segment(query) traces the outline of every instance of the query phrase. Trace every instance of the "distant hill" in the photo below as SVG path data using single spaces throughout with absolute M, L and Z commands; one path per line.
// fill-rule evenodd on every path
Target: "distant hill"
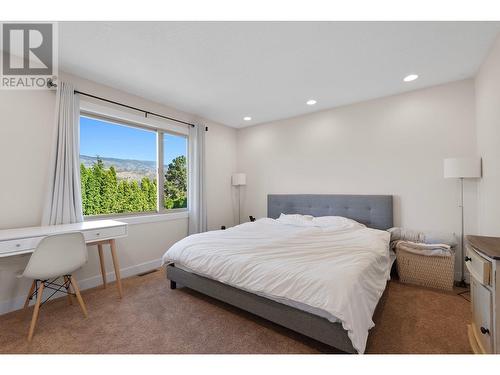
M 143 177 L 147 177 L 151 179 L 156 179 L 156 161 L 149 161 L 125 159 L 110 158 L 100 157 L 104 164 L 105 168 L 109 168 L 113 165 L 116 171 L 118 179 L 136 180 L 140 181 Z M 84 155 L 80 155 L 80 162 L 86 167 L 90 167 L 97 162 L 97 157 Z

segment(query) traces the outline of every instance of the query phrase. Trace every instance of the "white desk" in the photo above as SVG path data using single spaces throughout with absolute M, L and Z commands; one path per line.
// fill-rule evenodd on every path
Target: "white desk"
M 51 235 L 73 232 L 82 232 L 85 238 L 87 245 L 97 245 L 99 253 L 100 263 L 104 287 L 106 287 L 106 277 L 103 253 L 103 245 L 109 243 L 116 277 L 117 285 L 120 298 L 122 297 L 122 290 L 120 272 L 116 249 L 115 239 L 128 236 L 128 224 L 113 220 L 96 220 L 79 223 L 47 226 L 21 228 L 0 230 L 0 258 L 32 253 L 42 238 Z

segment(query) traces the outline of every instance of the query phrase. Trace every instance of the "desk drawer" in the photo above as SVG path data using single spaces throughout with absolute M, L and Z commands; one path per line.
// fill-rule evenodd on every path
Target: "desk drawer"
M 101 229 L 84 231 L 84 235 L 86 242 L 90 242 L 125 236 L 127 234 L 127 230 L 126 226 L 121 226 L 119 227 L 114 227 Z
M 492 295 L 491 291 L 479 282 L 472 276 L 471 280 L 472 316 L 472 330 L 481 352 L 486 354 L 493 352 L 493 339 L 495 332 L 492 316 Z
M 43 237 L 32 237 L 34 238 L 16 239 L 18 240 L 0 241 L 0 254 L 12 253 L 21 252 L 26 252 L 26 250 L 34 250 Z
M 485 285 L 491 285 L 491 271 L 492 267 L 491 262 L 487 260 L 478 254 L 474 249 L 467 245 L 466 258 L 465 263 L 469 271 L 476 280 Z

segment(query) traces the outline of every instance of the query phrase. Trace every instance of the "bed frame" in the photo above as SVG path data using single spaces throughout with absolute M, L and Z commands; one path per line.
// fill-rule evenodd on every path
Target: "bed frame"
M 324 318 L 274 301 L 190 272 L 185 271 L 171 264 L 166 267 L 171 289 L 175 289 L 178 284 L 189 288 L 211 297 L 222 301 L 321 342 L 347 353 L 357 353 L 341 323 L 333 323 Z M 290 214 L 309 214 L 315 216 L 324 216 L 331 215 L 347 217 L 362 223 L 372 228 L 385 230 L 393 226 L 393 210 L 392 195 L 305 195 L 287 194 L 285 195 L 268 195 L 268 217 L 277 218 L 281 213 Z

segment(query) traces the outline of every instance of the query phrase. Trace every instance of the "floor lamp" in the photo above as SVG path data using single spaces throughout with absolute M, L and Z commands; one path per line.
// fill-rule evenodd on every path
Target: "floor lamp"
M 233 186 L 237 187 L 238 191 L 238 223 L 241 224 L 241 217 L 240 213 L 241 207 L 241 194 L 240 190 L 242 186 L 246 185 L 246 174 L 244 173 L 236 173 L 232 175 L 232 186 Z
M 444 159 L 444 178 L 456 178 L 460 179 L 460 185 L 461 189 L 460 194 L 460 202 L 459 206 L 461 210 L 461 231 L 460 235 L 461 255 L 460 253 L 461 277 L 460 286 L 465 286 L 464 257 L 464 179 L 477 178 L 481 178 L 481 158 L 477 157 L 470 157 L 468 158 L 450 158 Z

